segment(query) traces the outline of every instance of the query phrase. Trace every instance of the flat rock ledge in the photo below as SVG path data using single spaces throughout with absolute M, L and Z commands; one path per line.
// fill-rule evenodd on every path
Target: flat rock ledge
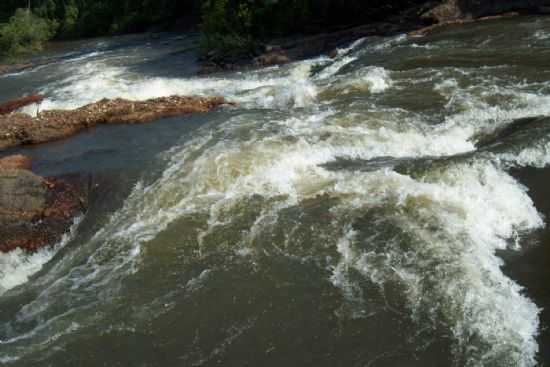
M 43 178 L 30 171 L 31 160 L 24 156 L 18 155 L 0 159 L 0 252 L 7 252 L 20 248 L 28 252 L 33 252 L 45 247 L 52 246 L 59 242 L 73 224 L 75 218 L 86 211 L 87 203 L 87 194 L 85 180 L 79 176 L 69 176 L 53 178 Z
M 150 122 L 159 119 L 193 113 L 204 113 L 222 105 L 232 105 L 222 97 L 196 97 L 170 96 L 141 101 L 133 101 L 122 99 L 106 99 L 72 110 L 49 110 L 41 112 L 35 117 L 21 113 L 14 113 L 6 115 L 0 115 L 0 150 L 21 145 L 30 145 L 44 143 L 69 137 L 82 130 L 101 124 L 133 124 Z

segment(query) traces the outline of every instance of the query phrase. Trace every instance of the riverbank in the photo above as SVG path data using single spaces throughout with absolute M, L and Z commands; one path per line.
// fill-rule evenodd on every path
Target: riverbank
M 489 3 L 460 0 L 446 0 L 439 4 L 433 1 L 428 1 L 423 3 L 403 6 L 389 6 L 389 10 L 362 25 L 338 29 L 313 35 L 302 35 L 296 34 L 281 38 L 276 38 L 262 43 L 251 52 L 240 53 L 238 49 L 231 52 L 213 50 L 202 56 L 202 74 L 226 70 L 240 70 L 284 64 L 289 62 L 301 60 L 323 54 L 335 55 L 338 48 L 342 48 L 360 38 L 376 36 L 387 37 L 402 33 L 419 36 L 447 27 L 458 26 L 479 21 L 487 21 L 522 15 L 550 15 L 550 2 L 543 0 L 529 1 L 493 2 Z
M 295 33 L 282 37 L 257 40 L 254 49 L 241 50 L 236 47 L 232 49 L 206 49 L 200 57 L 202 74 L 234 70 L 243 70 L 282 64 L 324 54 L 333 55 L 338 49 L 360 38 L 375 36 L 386 37 L 402 33 L 409 33 L 415 36 L 420 36 L 444 27 L 461 25 L 478 21 L 489 20 L 520 15 L 550 15 L 550 3 L 546 0 L 495 2 L 479 2 L 464 0 L 445 0 L 441 2 L 435 1 L 418 1 L 389 4 L 385 10 L 373 13 L 360 24 L 331 26 L 328 30 L 306 34 Z M 0 75 L 19 72 L 58 61 L 54 59 L 32 62 L 26 62 L 7 64 L 0 64 Z M 183 17 L 180 22 L 174 22 L 175 29 L 199 28 L 200 18 L 195 16 L 190 18 Z M 151 29 L 165 29 L 162 27 L 155 27 Z M 177 26 L 181 22 L 184 26 Z

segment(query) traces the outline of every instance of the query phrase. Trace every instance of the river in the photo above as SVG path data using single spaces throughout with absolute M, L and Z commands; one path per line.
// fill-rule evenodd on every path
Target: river
M 263 70 L 196 76 L 196 35 L 135 36 L 83 41 L 61 45 L 43 55 L 63 61 L 0 78 L 0 100 L 7 100 L 35 90 L 47 96 L 40 109 L 73 108 L 104 98 L 144 99 L 172 95 L 221 95 L 239 104 L 202 115 L 172 118 L 145 125 L 99 127 L 60 142 L 8 151 L 33 156 L 38 174 L 90 173 L 100 181 L 89 210 L 57 246 L 29 256 L 19 251 L 0 255 L 0 365 L 12 367 L 53 366 L 315 366 L 410 367 L 419 366 L 516 367 L 550 366 L 550 236 L 545 219 L 550 213 L 550 120 L 535 120 L 502 134 L 518 118 L 550 115 L 550 18 L 521 17 L 454 27 L 423 37 L 400 36 L 359 40 L 333 58 L 321 57 Z M 35 114 L 37 106 L 25 108 Z

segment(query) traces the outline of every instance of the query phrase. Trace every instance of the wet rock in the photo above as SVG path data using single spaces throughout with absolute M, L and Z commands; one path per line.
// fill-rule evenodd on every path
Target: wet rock
M 438 23 L 444 23 L 459 20 L 469 20 L 488 16 L 499 15 L 511 12 L 542 13 L 550 4 L 550 0 L 509 0 L 505 1 L 499 0 L 447 0 L 422 15 L 426 19 L 430 19 Z
M 413 31 L 408 34 L 411 36 L 422 36 L 427 34 L 437 29 L 449 26 L 463 25 L 465 24 L 490 20 L 494 20 L 503 18 L 514 17 L 520 14 L 516 12 L 510 12 L 508 13 L 492 16 L 488 16 L 477 18 L 472 18 L 451 20 L 436 24 Z
M 255 64 L 259 66 L 269 66 L 285 64 L 291 62 L 291 60 L 287 54 L 283 50 L 274 51 L 268 52 L 260 56 L 255 59 Z
M 0 115 L 0 149 L 21 145 L 43 143 L 68 137 L 84 129 L 101 124 L 127 124 L 144 123 L 163 118 L 192 113 L 203 113 L 221 105 L 228 104 L 223 97 L 190 97 L 172 96 L 140 101 L 132 101 L 121 99 L 105 99 L 74 110 L 55 110 L 43 111 L 35 117 L 19 113 L 15 113 L 8 115 Z
M 32 161 L 29 157 L 22 155 L 13 155 L 0 159 L 0 169 L 25 169 L 30 170 L 32 165 Z
M 43 178 L 28 170 L 29 159 L 21 156 L 15 156 L 0 160 L 0 252 L 8 252 L 18 248 L 31 252 L 35 251 L 43 247 L 51 246 L 59 242 L 64 234 L 70 229 L 75 217 L 84 212 L 87 206 L 87 195 L 84 177 L 77 176 L 54 178 Z M 19 162 L 19 164 L 12 164 L 12 162 Z
M 39 211 L 44 208 L 46 199 L 47 187 L 46 182 L 40 177 L 25 169 L 17 169 L 9 168 L 0 170 L 0 211 L 3 213 L 14 213 L 29 214 Z
M 458 0 L 448 0 L 443 3 L 437 6 L 428 12 L 423 15 L 424 18 L 432 20 L 438 23 L 442 23 L 460 19 L 463 19 L 467 17 L 462 11 Z
M 28 105 L 40 103 L 44 100 L 43 96 L 35 94 L 27 96 L 15 100 L 11 100 L 0 104 L 0 115 L 2 115 L 10 113 Z

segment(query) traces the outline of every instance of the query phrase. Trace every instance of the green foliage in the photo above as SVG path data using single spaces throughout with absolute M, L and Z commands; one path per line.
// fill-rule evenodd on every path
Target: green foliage
M 0 0 L 0 24 L 4 23 L 0 44 L 0 52 L 18 52 L 39 47 L 42 42 L 53 35 L 58 38 L 90 37 L 129 32 L 136 32 L 183 19 L 189 24 L 200 24 L 204 34 L 203 51 L 215 50 L 223 55 L 237 54 L 251 51 L 260 42 L 265 39 L 297 33 L 308 33 L 323 32 L 333 27 L 349 26 L 367 21 L 376 21 L 389 14 L 395 14 L 413 4 L 425 3 L 427 0 L 371 0 L 367 2 L 363 0 L 29 0 Z M 32 10 L 31 19 L 20 10 L 14 17 L 16 9 L 25 7 L 30 4 Z
M 203 2 L 202 11 L 202 30 L 204 33 L 204 38 L 202 46 L 205 51 L 212 50 L 216 50 L 226 55 L 229 54 L 240 53 L 248 50 L 254 47 L 253 35 L 251 31 L 253 19 L 253 15 L 247 3 L 243 2 L 236 4 L 230 2 L 230 0 L 207 0 Z
M 55 21 L 49 21 L 37 16 L 27 9 L 18 9 L 6 24 L 0 25 L 0 54 L 10 56 L 15 56 L 27 52 L 39 50 L 47 40 L 48 40 L 54 35 L 57 24 Z
M 206 51 L 214 49 L 218 51 L 240 53 L 245 52 L 253 48 L 258 40 L 265 37 L 287 34 L 300 29 L 303 24 L 308 20 L 313 4 L 313 0 L 204 0 L 202 10 L 202 29 L 204 36 L 203 49 Z
M 63 10 L 63 15 L 61 19 L 61 25 L 60 34 L 69 34 L 76 28 L 79 16 L 79 10 L 74 1 L 74 0 L 68 2 L 65 6 Z

